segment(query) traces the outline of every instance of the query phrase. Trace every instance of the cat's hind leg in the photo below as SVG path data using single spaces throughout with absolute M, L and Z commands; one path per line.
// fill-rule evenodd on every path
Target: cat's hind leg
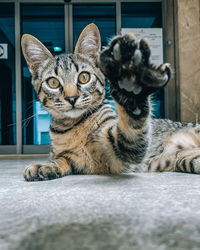
M 189 149 L 186 149 L 174 151 L 172 154 L 164 152 L 163 153 L 153 158 L 153 160 L 149 162 L 148 168 L 148 172 L 167 172 L 171 171 L 189 173 L 193 173 L 200 174 L 200 148 L 193 148 Z
M 191 173 L 195 173 L 200 174 L 200 130 L 197 128 L 187 127 L 189 128 L 184 128 L 176 132 L 171 133 L 166 139 L 163 143 L 162 148 L 163 146 L 163 152 L 155 156 L 151 157 L 148 163 L 148 172 L 156 172 L 171 171 Z
M 43 164 L 32 164 L 27 167 L 24 172 L 24 177 L 26 181 L 36 181 L 49 180 L 65 176 L 66 175 L 71 173 L 71 169 L 70 166 L 65 158 L 60 158 L 52 162 Z
M 148 172 L 170 172 L 168 171 L 178 172 L 191 173 L 200 174 L 200 148 L 191 148 L 193 149 L 188 149 L 180 150 L 179 152 L 175 152 L 172 154 L 166 154 L 164 153 L 154 158 L 150 163 L 148 167 Z
M 175 171 L 176 155 L 177 152 L 175 150 L 174 152 L 170 154 L 169 152 L 165 151 L 164 152 L 157 156 L 154 156 L 148 163 L 148 167 L 147 171 L 150 172 L 166 172 Z
M 177 157 L 175 167 L 175 171 L 180 172 L 191 173 L 200 174 L 200 148 L 195 148 L 197 149 L 188 149 L 180 151 L 177 155 Z

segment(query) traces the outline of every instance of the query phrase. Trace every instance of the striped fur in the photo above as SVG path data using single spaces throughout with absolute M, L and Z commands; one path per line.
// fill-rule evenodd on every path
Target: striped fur
M 90 24 L 82 31 L 73 54 L 64 54 L 54 57 L 40 41 L 30 35 L 24 35 L 22 39 L 22 49 L 30 71 L 32 75 L 32 83 L 42 104 L 52 116 L 50 131 L 51 143 L 51 163 L 41 164 L 32 164 L 26 168 L 24 176 L 27 181 L 54 179 L 69 174 L 118 174 L 133 170 L 138 166 L 147 171 L 178 171 L 200 173 L 199 159 L 200 149 L 199 131 L 191 125 L 183 124 L 162 120 L 150 120 L 151 108 L 149 98 L 152 93 L 165 86 L 171 77 L 171 71 L 168 64 L 164 64 L 157 68 L 149 63 L 150 51 L 147 41 L 143 39 L 138 43 L 132 34 L 114 37 L 108 46 L 100 54 L 100 37 L 98 29 L 94 24 Z M 111 94 L 116 102 L 117 112 L 115 112 L 105 99 L 104 76 L 109 80 Z M 50 84 L 51 79 L 56 86 Z

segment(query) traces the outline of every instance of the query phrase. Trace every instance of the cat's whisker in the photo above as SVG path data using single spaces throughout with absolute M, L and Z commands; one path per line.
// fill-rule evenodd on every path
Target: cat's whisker
M 26 108 L 26 112 L 30 110 L 33 106 L 33 104 L 35 101 L 39 101 L 39 99 L 36 99 L 28 102 L 29 105 L 27 109 Z M 29 122 L 29 119 L 33 118 L 35 116 L 39 114 L 36 114 L 38 113 L 34 114 L 31 116 L 22 120 L 22 124 L 24 125 L 25 122 L 26 124 L 27 119 Z M 8 127 L 14 126 L 18 123 L 14 122 L 16 123 L 8 124 Z M 21 127 L 23 128 L 25 126 Z
M 16 126 L 17 123 L 16 122 L 14 123 L 6 125 L 9 127 Z
M 34 103 L 40 100 L 38 99 L 38 98 L 31 101 L 29 101 L 27 105 L 26 112 L 30 110 L 33 106 Z
M 24 119 L 23 121 L 22 119 L 22 125 L 23 123 L 22 127 L 23 129 L 26 125 L 27 127 L 33 117 L 38 116 L 38 113 L 35 114 L 33 114 L 33 115 L 29 117 Z

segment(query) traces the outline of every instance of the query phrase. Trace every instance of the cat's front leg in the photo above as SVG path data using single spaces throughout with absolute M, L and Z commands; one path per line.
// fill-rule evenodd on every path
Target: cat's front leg
M 60 158 L 54 161 L 54 162 L 42 164 L 32 164 L 27 167 L 24 172 L 24 177 L 26 181 L 36 181 L 49 180 L 62 177 L 66 175 L 71 173 L 71 169 L 66 159 L 62 158 Z
M 164 64 L 159 67 L 156 67 L 149 63 L 150 53 L 150 49 L 147 41 L 143 38 L 139 43 L 133 34 L 127 34 L 127 35 L 115 37 L 105 49 L 101 53 L 99 57 L 98 64 L 101 70 L 108 79 L 110 84 L 110 92 L 114 99 L 115 99 L 118 113 L 118 119 L 117 124 L 113 124 L 108 130 L 106 135 L 109 154 L 113 156 L 112 159 L 115 159 L 121 162 L 124 167 L 121 171 L 123 171 L 130 167 L 130 164 L 140 164 L 145 157 L 151 142 L 150 108 L 150 102 L 149 98 L 150 94 L 165 86 L 169 80 L 171 75 L 171 71 L 168 64 Z M 111 167 L 111 172 L 115 172 L 116 164 Z

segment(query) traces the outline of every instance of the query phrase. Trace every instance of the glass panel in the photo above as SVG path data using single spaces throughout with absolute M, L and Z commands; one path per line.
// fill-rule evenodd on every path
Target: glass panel
M 64 34 L 65 31 L 64 26 L 64 6 L 56 4 L 51 5 L 37 4 L 24 4 L 21 6 L 22 34 L 28 33 L 36 37 L 54 54 L 60 53 L 64 52 L 65 43 Z M 22 74 L 23 116 L 23 144 L 49 144 L 49 137 L 48 133 L 50 124 L 50 116 L 46 110 L 42 107 L 39 101 L 31 84 L 31 77 L 24 59 L 22 55 Z
M 106 46 L 108 42 L 110 38 L 111 38 L 115 35 L 116 27 L 116 15 L 115 4 L 108 3 L 106 4 L 74 4 L 73 7 L 73 33 L 74 47 L 81 32 L 85 27 L 87 25 L 90 23 L 95 23 L 98 27 L 100 31 L 101 35 L 101 40 L 102 46 Z M 107 83 L 106 84 L 106 97 L 113 106 L 115 109 L 115 105 L 114 102 L 110 96 L 109 91 L 109 87 Z
M 90 23 L 95 23 L 98 27 L 100 31 L 101 35 L 102 46 L 105 46 L 110 38 L 115 34 L 116 27 L 115 26 L 115 4 L 74 4 L 73 7 L 73 31 L 74 47 L 80 34 L 84 27 Z
M 14 18 L 14 3 L 0 3 L 0 71 L 1 75 L 0 80 L 0 145 L 11 145 L 16 144 L 16 101 L 15 78 L 15 41 Z
M 162 27 L 162 4 L 159 2 L 133 2 L 131 3 L 122 3 L 121 5 L 122 25 L 123 28 L 160 28 Z
M 130 3 L 122 3 L 121 6 L 122 24 L 122 28 L 162 28 L 162 3 L 160 2 L 134 2 Z M 153 108 L 153 116 L 157 118 L 164 118 L 164 90 L 162 90 L 155 93 L 152 98 Z

